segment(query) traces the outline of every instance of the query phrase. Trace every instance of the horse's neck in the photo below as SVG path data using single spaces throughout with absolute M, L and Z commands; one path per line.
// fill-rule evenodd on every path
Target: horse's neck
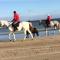
M 1 21 L 2 26 L 5 25 L 8 27 L 9 26 L 9 22 L 7 21 Z

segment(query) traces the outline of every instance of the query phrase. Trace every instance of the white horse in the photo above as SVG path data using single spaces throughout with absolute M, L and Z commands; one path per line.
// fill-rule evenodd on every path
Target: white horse
M 54 28 L 54 32 L 55 34 L 55 29 L 59 29 L 59 33 L 60 31 L 60 25 L 59 21 L 55 20 L 56 21 L 50 21 L 50 25 L 48 25 L 52 28 Z M 46 29 L 46 36 L 47 34 L 47 27 Z
M 26 31 L 28 31 L 33 39 L 33 36 L 29 28 L 29 25 L 33 26 L 32 25 L 30 22 L 22 22 L 18 24 L 20 25 L 16 28 L 19 29 L 16 31 L 20 31 L 22 28 L 23 30 L 25 35 L 24 40 L 26 39 Z M 6 20 L 1 20 L 0 23 L 2 27 L 5 25 L 8 27 L 9 31 L 10 31 L 9 36 L 10 42 L 11 40 L 11 34 L 13 34 L 14 38 L 14 42 L 16 40 L 15 33 L 13 30 L 12 23 L 13 22 L 9 22 Z

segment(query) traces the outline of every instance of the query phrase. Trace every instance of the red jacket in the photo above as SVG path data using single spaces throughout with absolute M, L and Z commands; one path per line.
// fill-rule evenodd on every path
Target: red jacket
M 16 14 L 14 14 L 13 20 L 15 21 L 13 22 L 18 22 L 19 20 L 19 16 L 16 12 Z
M 51 21 L 51 16 L 48 16 L 47 19 L 49 21 Z

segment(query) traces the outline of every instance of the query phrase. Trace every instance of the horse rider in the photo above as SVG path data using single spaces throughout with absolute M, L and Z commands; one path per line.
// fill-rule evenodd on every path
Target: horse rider
M 48 14 L 46 22 L 48 28 L 50 26 L 51 16 L 49 15 Z
M 20 21 L 20 17 L 18 13 L 15 11 L 13 11 L 13 18 L 12 23 L 13 21 L 12 26 L 14 29 L 15 32 L 17 30 L 17 26 L 19 26 Z

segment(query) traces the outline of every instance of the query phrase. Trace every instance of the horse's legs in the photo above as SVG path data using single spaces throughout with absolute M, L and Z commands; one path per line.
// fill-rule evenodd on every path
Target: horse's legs
M 39 36 L 38 30 L 36 33 L 37 36 Z
M 9 35 L 9 39 L 11 42 L 11 36 L 12 32 L 10 32 Z
M 60 33 L 60 28 L 59 31 Z
M 26 38 L 29 38 L 29 33 L 30 32 L 26 31 Z
M 58 27 L 59 33 L 60 31 L 60 25 L 59 23 Z
M 46 32 L 46 37 L 47 35 L 48 31 L 47 33 L 47 28 L 45 28 Z
M 35 37 L 35 33 L 31 33 L 33 34 L 33 37 Z
M 55 36 L 56 25 L 54 28 L 54 34 Z
M 13 33 L 14 41 L 16 40 L 15 35 L 15 33 Z
M 30 30 L 28 28 L 28 31 L 30 34 L 33 39 L 33 36 Z
M 9 35 L 9 39 L 11 42 L 11 36 L 13 33 L 14 40 L 16 40 L 15 35 L 13 32 L 10 32 Z
M 24 40 L 26 39 L 26 29 L 24 32 L 25 35 Z

